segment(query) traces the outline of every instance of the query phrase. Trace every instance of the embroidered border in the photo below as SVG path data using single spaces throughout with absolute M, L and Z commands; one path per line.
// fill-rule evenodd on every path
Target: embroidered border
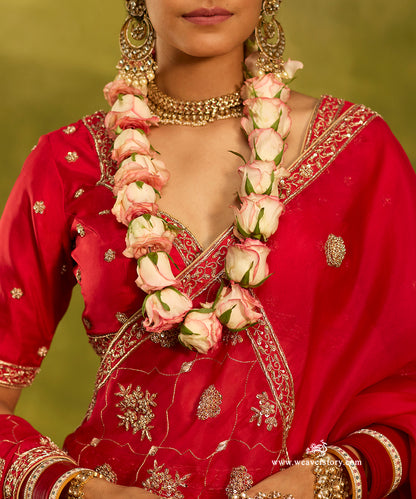
M 111 342 L 116 334 L 117 333 L 109 333 L 104 335 L 99 335 L 99 336 L 91 334 L 87 334 L 89 342 L 92 347 L 97 355 L 101 357 L 105 355 Z
M 345 103 L 344 99 L 338 99 L 328 95 L 325 95 L 320 98 L 310 121 L 304 143 L 304 147 L 303 150 L 308 147 L 324 133 L 331 124 L 338 118 Z
M 291 174 L 289 178 L 281 183 L 283 191 L 281 197 L 283 203 L 286 204 L 301 192 L 321 175 L 364 127 L 368 125 L 371 121 L 379 115 L 373 111 L 361 105 L 355 105 L 345 113 L 316 141 L 312 145 L 299 159 L 290 169 Z
M 36 376 L 39 372 L 40 368 L 33 367 L 27 366 L 20 366 L 5 362 L 0 361 L 0 386 L 4 386 L 14 388 L 21 388 L 29 386 L 32 384 Z
M 101 177 L 96 185 L 103 185 L 112 191 L 114 183 L 114 175 L 116 171 L 116 163 L 111 158 L 112 141 L 108 135 L 104 125 L 105 115 L 104 111 L 97 111 L 97 112 L 89 116 L 83 118 L 82 120 L 89 132 L 94 142 L 100 165 Z

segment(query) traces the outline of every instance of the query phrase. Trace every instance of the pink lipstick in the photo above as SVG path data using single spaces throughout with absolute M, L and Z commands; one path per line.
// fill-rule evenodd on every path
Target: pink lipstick
M 202 25 L 213 25 L 221 23 L 225 21 L 230 18 L 233 14 L 225 9 L 216 7 L 210 9 L 204 8 L 200 8 L 192 11 L 181 16 L 186 20 L 192 23 Z

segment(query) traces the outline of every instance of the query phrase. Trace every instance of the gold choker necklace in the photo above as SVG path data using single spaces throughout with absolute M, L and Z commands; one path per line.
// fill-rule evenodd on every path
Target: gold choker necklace
M 241 97 L 239 91 L 225 95 L 204 100 L 194 101 L 184 101 L 170 97 L 162 92 L 153 81 L 148 84 L 148 105 L 152 112 L 159 117 L 161 124 L 169 124 L 193 126 L 203 126 L 216 120 L 238 117 L 242 117 L 243 106 Z

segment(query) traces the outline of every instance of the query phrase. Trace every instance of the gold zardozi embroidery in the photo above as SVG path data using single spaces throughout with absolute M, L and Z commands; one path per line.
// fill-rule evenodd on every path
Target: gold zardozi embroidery
M 141 430 L 141 441 L 146 437 L 149 441 L 153 440 L 149 431 L 154 427 L 149 425 L 155 416 L 151 407 L 156 407 L 155 399 L 157 396 L 157 393 L 151 394 L 146 390 L 145 394 L 138 385 L 135 390 L 132 391 L 132 385 L 130 385 L 126 388 L 119 384 L 120 392 L 115 395 L 122 398 L 122 401 L 115 405 L 121 409 L 123 413 L 117 415 L 120 420 L 119 426 L 124 426 L 127 432 L 132 428 L 133 435 Z
M 179 487 L 183 488 L 187 487 L 186 480 L 188 480 L 191 475 L 189 474 L 182 477 L 176 472 L 174 479 L 171 475 L 168 468 L 166 468 L 162 471 L 164 464 L 158 466 L 155 459 L 153 469 L 149 469 L 148 472 L 151 476 L 145 481 L 142 484 L 145 489 L 152 492 L 176 499 L 184 499 L 184 495 L 180 492 Z
M 42 201 L 36 201 L 33 206 L 33 209 L 36 214 L 43 214 L 46 208 L 45 203 Z
M 345 257 L 346 253 L 346 249 L 345 244 L 342 238 L 338 237 L 333 234 L 330 234 L 325 244 L 325 248 L 326 260 L 328 265 L 334 267 L 340 267 Z
M 71 163 L 77 161 L 79 157 L 77 153 L 78 152 L 71 151 L 70 152 L 69 151 L 65 157 L 66 160 Z
M 11 291 L 11 295 L 13 299 L 21 299 L 23 297 L 23 293 L 22 289 L 18 288 L 13 288 Z
M 68 134 L 66 135 L 72 134 L 76 131 L 76 127 L 72 125 L 70 125 L 63 129 L 63 133 Z
M 228 496 L 229 497 L 240 494 L 251 488 L 253 485 L 253 480 L 251 475 L 247 472 L 247 468 L 244 466 L 240 466 L 232 469 L 230 476 L 230 480 L 225 490 Z
M 8 363 L 0 361 L 0 385 L 11 387 L 25 387 L 31 385 L 35 377 L 39 373 L 39 368 L 34 367 L 20 366 L 15 365 Z
M 105 464 L 99 466 L 95 468 L 95 472 L 99 473 L 105 477 L 109 482 L 113 483 L 117 483 L 117 476 L 109 464 L 105 463 Z
M 216 389 L 214 385 L 210 385 L 202 394 L 197 409 L 197 417 L 201 420 L 205 420 L 209 418 L 213 418 L 219 415 L 221 411 L 222 396 L 218 390 Z
M 267 427 L 267 430 L 270 431 L 275 427 L 277 427 L 276 412 L 276 408 L 274 404 L 269 401 L 267 393 L 263 391 L 263 393 L 256 396 L 259 401 L 259 409 L 252 407 L 251 409 L 254 413 L 251 418 L 250 422 L 256 421 L 257 426 L 261 426 L 264 416 L 264 421 Z

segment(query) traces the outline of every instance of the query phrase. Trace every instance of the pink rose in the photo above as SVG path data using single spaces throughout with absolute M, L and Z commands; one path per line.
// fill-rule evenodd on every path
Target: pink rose
M 236 216 L 236 224 L 239 234 L 235 234 L 238 238 L 240 233 L 245 238 L 249 237 L 258 239 L 262 238 L 265 241 L 276 231 L 279 223 L 279 219 L 284 207 L 277 196 L 260 195 L 254 193 L 242 198 L 242 202 L 240 208 L 232 207 Z
M 303 69 L 303 63 L 299 61 L 292 60 L 289 58 L 287 62 L 284 65 L 284 69 L 287 75 L 288 79 L 292 79 L 294 78 L 295 74 L 299 69 Z
M 142 130 L 126 129 L 121 132 L 114 141 L 114 146 L 111 158 L 119 163 L 133 154 L 138 154 L 152 156 L 151 147 L 150 143 L 145 134 Z
M 266 129 L 257 129 L 251 132 L 248 137 L 249 145 L 253 152 L 251 160 L 272 161 L 277 165 L 281 162 L 285 148 L 285 144 L 279 133 L 270 128 Z
M 137 273 L 138 277 L 135 282 L 137 286 L 147 293 L 162 289 L 171 286 L 177 287 L 178 283 L 173 274 L 169 258 L 165 252 L 157 252 L 153 253 L 149 253 L 141 258 L 137 261 Z
M 113 81 L 108 83 L 104 88 L 104 96 L 109 105 L 113 106 L 117 99 L 120 94 L 131 94 L 139 96 L 145 96 L 145 94 L 142 90 L 127 84 L 124 79 L 118 77 Z
M 240 198 L 251 195 L 251 193 L 276 196 L 278 195 L 278 182 L 289 174 L 283 168 L 276 169 L 275 163 L 271 161 L 266 162 L 262 161 L 254 161 L 254 162 L 241 166 L 238 171 L 241 177 L 241 184 L 239 194 Z
M 172 247 L 173 240 L 176 236 L 177 231 L 172 228 L 161 218 L 150 214 L 146 214 L 138 217 L 131 221 L 128 228 L 126 236 L 126 248 L 123 252 L 124 256 L 137 259 L 149 252 L 163 251 L 169 253 Z
M 238 283 L 244 287 L 256 287 L 260 285 L 267 279 L 269 270 L 267 263 L 267 259 L 270 249 L 263 243 L 254 239 L 247 239 L 241 244 L 236 244 L 228 248 L 225 263 L 225 267 L 227 275 L 230 280 Z
M 128 94 L 120 96 L 115 102 L 110 112 L 106 114 L 105 125 L 108 130 L 114 131 L 119 127 L 123 129 L 129 128 L 142 129 L 146 134 L 150 131 L 150 126 L 158 123 L 159 119 L 158 117 L 153 115 L 146 103 L 146 99 L 132 94 Z
M 222 335 L 222 326 L 215 313 L 212 309 L 205 308 L 195 310 L 191 310 L 186 316 L 179 335 L 179 341 L 186 347 L 197 350 L 200 353 L 206 354 L 211 349 L 216 346 L 221 339 Z
M 274 73 L 270 73 L 261 77 L 257 77 L 246 80 L 242 88 L 241 95 L 244 100 L 257 97 L 266 98 L 278 98 L 285 103 L 289 100 L 290 94 L 290 89 L 285 84 L 280 81 Z
M 162 161 L 158 160 L 152 159 L 144 155 L 134 154 L 123 160 L 114 176 L 114 182 L 113 193 L 116 195 L 121 188 L 126 185 L 136 181 L 141 181 L 147 183 L 160 192 L 169 179 L 169 173 Z
M 192 301 L 184 294 L 175 288 L 168 287 L 148 295 L 144 300 L 142 310 L 143 314 L 146 318 L 143 323 L 144 328 L 149 332 L 162 332 L 170 329 L 175 325 L 182 322 L 184 316 L 192 307 Z
M 146 183 L 138 181 L 140 182 L 134 182 L 124 186 L 118 192 L 116 202 L 112 209 L 112 214 L 116 216 L 118 222 L 122 223 L 127 226 L 134 219 L 145 213 L 151 213 L 154 215 L 158 212 L 158 207 L 156 203 L 157 195 L 155 189 Z
M 284 138 L 286 138 L 290 130 L 291 124 L 291 119 L 289 115 L 290 111 L 288 106 L 279 99 L 265 98 L 252 98 L 244 101 L 244 112 L 246 119 L 242 119 L 242 125 L 248 136 L 254 129 L 271 128 L 279 133 Z
M 231 283 L 231 287 L 224 287 L 221 291 L 218 298 L 215 303 L 215 312 L 220 321 L 231 330 L 242 330 L 258 321 L 263 315 L 257 311 L 261 306 L 260 302 L 247 290 L 235 283 Z

